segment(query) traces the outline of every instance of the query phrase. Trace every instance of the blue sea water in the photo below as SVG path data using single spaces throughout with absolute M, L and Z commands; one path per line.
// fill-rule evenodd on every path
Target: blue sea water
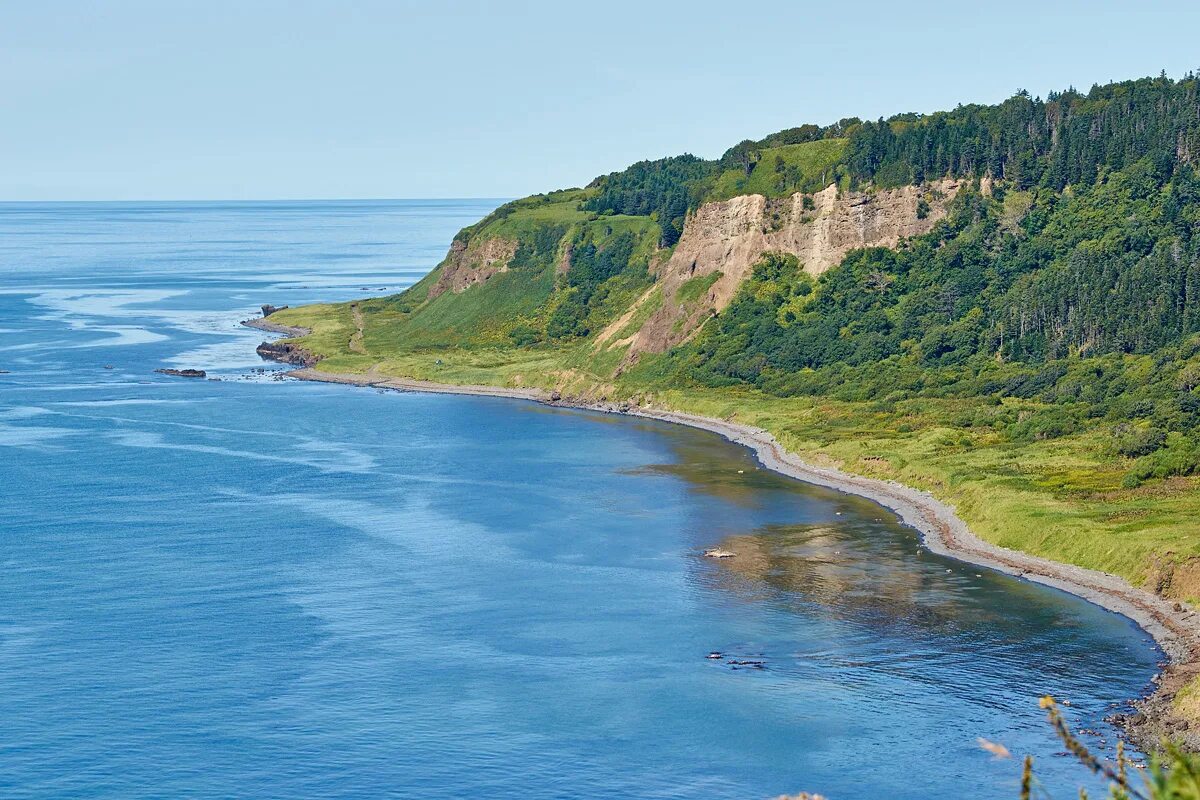
M 1015 798 L 1020 763 L 994 759 L 977 745 L 981 736 L 1036 757 L 1037 774 L 1063 797 L 1088 779 L 1060 750 L 1036 705 L 1046 692 L 1071 700 L 1068 715 L 1095 747 L 1111 754 L 1116 735 L 1102 717 L 1147 687 L 1158 653 L 1146 635 L 1123 618 L 1056 591 L 922 552 L 917 535 L 875 504 L 763 472 L 745 450 L 697 430 L 506 400 L 393 393 L 271 379 L 253 349 L 264 335 L 238 326 L 260 306 L 395 293 L 438 262 L 452 234 L 496 205 L 487 201 L 366 202 L 0 205 L 0 513 L 0 796 L 8 798 L 575 798 L 761 798 L 808 789 L 834 798 Z M 220 381 L 162 377 L 158 367 L 200 367 Z M 737 551 L 735 560 L 704 560 L 699 552 L 717 544 Z

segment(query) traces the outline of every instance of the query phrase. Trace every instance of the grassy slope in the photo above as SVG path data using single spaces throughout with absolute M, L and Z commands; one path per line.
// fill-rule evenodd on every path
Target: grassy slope
M 464 347 L 502 347 L 512 345 L 511 332 L 523 323 L 542 323 L 555 306 L 556 268 L 559 255 L 531 267 L 515 268 L 495 274 L 478 290 L 457 293 L 448 291 L 430 299 L 429 294 L 437 273 L 431 273 L 402 295 L 362 301 L 358 306 L 371 323 L 364 331 L 363 343 L 369 353 L 400 353 L 413 350 Z M 655 253 L 660 229 L 650 218 L 619 215 L 599 216 L 578 210 L 579 200 L 586 196 L 586 190 L 568 190 L 516 201 L 505 215 L 495 215 L 468 229 L 471 239 L 529 240 L 540 227 L 557 226 L 565 231 L 563 242 L 590 243 L 602 247 L 619 235 L 630 233 L 637 243 L 631 260 L 642 267 L 618 278 L 608 288 L 608 300 L 593 311 L 593 322 L 597 330 L 630 304 L 649 284 L 644 268 Z M 335 357 L 331 364 L 347 371 L 362 368 L 368 361 L 353 353 L 339 350 L 336 342 L 347 339 L 353 332 L 348 303 L 323 310 L 323 319 L 313 319 L 311 308 L 291 311 L 304 327 L 315 327 L 321 339 L 312 350 Z M 335 319 L 340 327 L 335 335 L 329 329 Z
M 707 199 L 722 200 L 745 194 L 761 194 L 769 198 L 789 196 L 798 190 L 809 193 L 821 190 L 832 181 L 834 166 L 841 161 L 847 146 L 847 139 L 829 139 L 763 149 L 757 166 L 748 177 L 738 170 L 729 170 L 720 175 L 708 194 Z

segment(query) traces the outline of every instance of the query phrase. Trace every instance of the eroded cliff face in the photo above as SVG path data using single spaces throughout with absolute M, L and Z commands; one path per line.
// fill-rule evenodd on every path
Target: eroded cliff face
M 871 193 L 839 193 L 833 185 L 811 196 L 798 193 L 782 200 L 769 200 L 761 195 L 748 195 L 703 205 L 691 216 L 671 258 L 657 271 L 663 302 L 629 342 L 631 357 L 641 352 L 662 352 L 689 339 L 707 317 L 726 308 L 754 265 L 766 252 L 784 252 L 796 255 L 807 272 L 817 275 L 840 262 L 851 249 L 874 246 L 895 247 L 901 239 L 926 233 L 946 214 L 947 205 L 963 185 L 963 181 L 944 180 L 921 187 L 910 186 Z M 681 302 L 678 289 L 691 279 L 721 273 L 702 296 L 689 302 Z M 929 207 L 918 215 L 922 199 Z
M 452 244 L 450 250 L 441 266 L 441 271 L 435 284 L 429 289 L 429 300 L 448 291 L 459 293 L 474 285 L 485 282 L 495 274 L 506 271 L 517 247 L 517 241 L 496 237 L 490 237 L 465 243 L 457 239 Z

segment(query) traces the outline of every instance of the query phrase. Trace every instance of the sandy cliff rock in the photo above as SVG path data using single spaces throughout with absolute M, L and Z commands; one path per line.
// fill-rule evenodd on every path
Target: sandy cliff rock
M 429 297 L 433 299 L 447 291 L 459 293 L 476 284 L 484 282 L 496 274 L 507 270 L 508 264 L 516 250 L 517 242 L 497 237 L 492 237 L 465 243 L 458 239 L 453 242 L 436 283 L 430 288 Z
M 818 274 L 839 263 L 851 249 L 872 246 L 895 247 L 902 238 L 923 234 L 945 216 L 947 204 L 962 186 L 962 181 L 944 180 L 922 187 L 910 186 L 871 193 L 839 193 L 833 185 L 809 197 L 810 208 L 805 209 L 805 195 L 799 193 L 781 200 L 769 200 L 761 195 L 748 195 L 702 205 L 690 218 L 672 256 L 658 273 L 664 302 L 632 339 L 630 353 L 661 352 L 686 340 L 708 316 L 725 308 L 762 254 L 773 251 L 795 254 L 809 273 Z M 688 279 L 721 272 L 704 297 L 692 304 L 681 304 L 676 297 L 679 289 Z M 919 219 L 917 207 L 923 198 L 929 209 Z

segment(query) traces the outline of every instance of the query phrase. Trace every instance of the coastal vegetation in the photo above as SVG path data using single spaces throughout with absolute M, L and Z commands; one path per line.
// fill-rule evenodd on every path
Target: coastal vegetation
M 1107 782 L 1109 800 L 1200 800 L 1200 760 L 1168 745 L 1163 755 L 1154 759 L 1145 772 L 1127 757 L 1123 743 L 1118 741 L 1115 760 L 1098 757 L 1069 726 L 1055 699 L 1048 696 L 1041 699 L 1040 705 L 1047 713 L 1047 719 L 1064 747 L 1063 755 L 1073 757 L 1081 766 Z M 1019 788 L 1019 800 L 1056 796 L 1038 780 L 1033 758 L 1027 756 L 1023 759 Z M 979 745 L 999 759 L 1013 758 L 1011 752 L 1000 743 L 993 742 L 980 738 Z M 1087 800 L 1088 793 L 1080 788 L 1078 798 Z
M 811 461 L 924 489 L 951 505 L 980 537 L 1005 547 L 1118 575 L 1171 599 L 1200 601 L 1200 363 L 1200 80 L 1191 74 L 1177 80 L 1161 76 L 1033 97 L 1024 91 L 997 105 L 970 105 L 943 112 L 802 126 L 738 144 L 714 161 L 687 155 L 642 162 L 574 189 L 514 200 L 460 233 L 440 267 L 400 296 L 286 310 L 271 318 L 314 331 L 297 343 L 322 359 L 317 369 L 335 373 L 375 373 L 454 383 L 538 387 L 577 397 L 619 399 L 731 420 L 766 429 L 784 446 Z M 834 266 L 817 268 L 814 246 L 849 226 L 864 246 L 824 251 Z

